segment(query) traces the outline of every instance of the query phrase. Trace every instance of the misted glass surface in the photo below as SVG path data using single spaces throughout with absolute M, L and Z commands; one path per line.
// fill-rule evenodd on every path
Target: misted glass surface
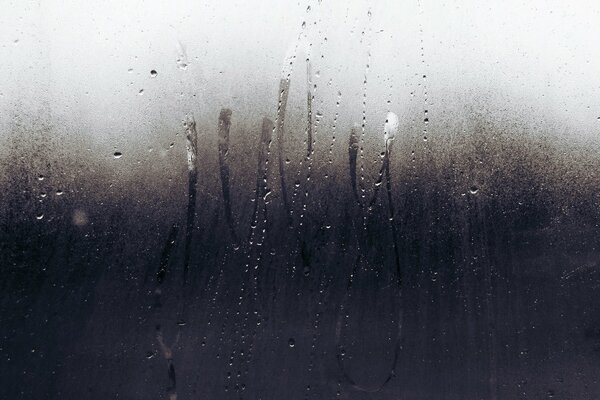
M 600 50 L 600 5 L 595 2 L 529 1 L 239 1 L 47 1 L 4 1 L 0 18 L 0 399 L 371 399 L 600 399 Z

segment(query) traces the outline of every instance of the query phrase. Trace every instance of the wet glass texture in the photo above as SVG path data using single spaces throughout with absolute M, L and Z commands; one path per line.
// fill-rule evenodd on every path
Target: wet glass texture
M 3 1 L 0 18 L 0 399 L 317 399 L 363 400 L 600 399 L 600 49 L 600 5 L 595 2 L 531 1 L 375 1 L 351 0 L 172 1 Z

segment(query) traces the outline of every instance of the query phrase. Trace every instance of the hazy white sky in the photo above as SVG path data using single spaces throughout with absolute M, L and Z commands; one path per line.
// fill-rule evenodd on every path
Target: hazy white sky
M 300 40 L 309 44 L 316 109 L 322 116 L 323 126 L 330 126 L 337 111 L 340 129 L 361 120 L 364 100 L 368 124 L 381 126 L 388 110 L 394 111 L 402 120 L 422 120 L 422 111 L 426 108 L 433 123 L 437 117 L 451 120 L 454 115 L 463 115 L 469 107 L 488 109 L 491 114 L 503 109 L 517 109 L 534 119 L 556 118 L 567 129 L 597 136 L 600 124 L 600 3 L 552 1 L 367 1 L 330 0 L 301 2 L 282 0 L 239 1 L 19 1 L 3 2 L 0 21 L 0 119 L 5 130 L 16 111 L 32 116 L 44 109 L 56 125 L 67 126 L 100 142 L 136 141 L 147 130 L 178 130 L 185 114 L 193 112 L 202 125 L 215 126 L 219 108 L 232 107 L 235 117 L 258 119 L 263 115 L 275 116 L 279 77 L 286 52 Z M 292 78 L 290 101 L 291 122 L 305 107 L 305 51 L 299 51 Z

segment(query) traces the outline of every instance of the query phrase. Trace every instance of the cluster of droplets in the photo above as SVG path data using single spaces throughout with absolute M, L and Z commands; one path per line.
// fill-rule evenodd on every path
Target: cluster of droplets
M 39 212 L 38 210 L 35 215 L 36 220 L 45 220 L 45 215 L 42 210 L 44 201 L 48 199 L 48 194 L 51 190 L 40 188 L 39 191 L 39 197 L 38 201 L 40 206 Z M 40 186 L 48 184 L 48 178 L 43 174 L 39 174 L 36 178 L 36 180 Z M 54 195 L 58 197 L 63 196 L 64 192 L 62 189 L 57 189 L 53 191 Z
M 424 72 L 422 76 L 423 98 L 424 107 L 423 112 L 423 140 L 426 142 L 428 139 L 428 125 L 429 121 L 428 110 L 428 97 L 427 76 Z M 421 66 L 425 72 L 426 66 L 424 44 L 424 36 L 423 25 L 420 19 L 419 26 L 419 43 L 421 62 Z M 423 13 L 422 6 L 420 0 L 418 3 L 420 17 Z

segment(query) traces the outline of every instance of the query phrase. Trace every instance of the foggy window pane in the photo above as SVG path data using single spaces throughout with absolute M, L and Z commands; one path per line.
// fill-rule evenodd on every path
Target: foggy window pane
M 24 1 L 3 3 L 0 24 L 0 399 L 372 399 L 600 399 L 600 203 L 600 5 L 594 2 L 366 1 L 83 1 Z

